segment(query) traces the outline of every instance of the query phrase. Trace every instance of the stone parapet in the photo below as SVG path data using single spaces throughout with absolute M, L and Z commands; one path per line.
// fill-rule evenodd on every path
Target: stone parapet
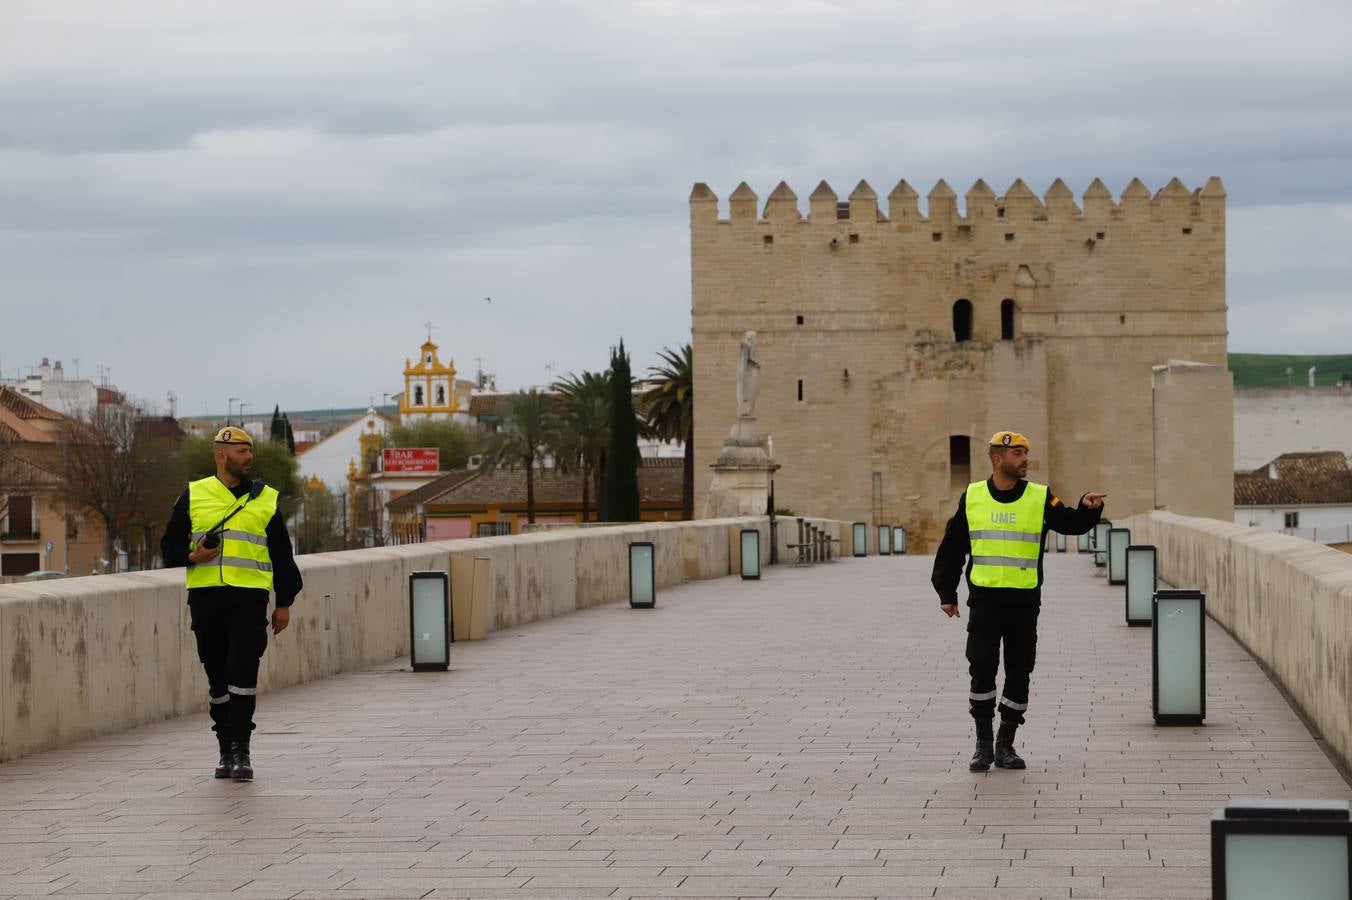
M 1167 512 L 1154 512 L 1114 522 L 1131 530 L 1132 543 L 1157 546 L 1160 577 L 1172 585 L 1205 591 L 1208 613 L 1240 641 L 1272 673 L 1346 768 L 1352 763 L 1352 556 L 1305 540 L 1211 519 L 1183 517 Z
M 770 564 L 769 521 L 766 516 L 676 523 L 646 523 L 298 556 L 305 584 L 288 627 L 263 657 L 259 689 L 277 689 L 393 660 L 408 654 L 409 630 L 407 584 L 411 571 L 450 570 L 453 556 L 490 559 L 486 630 L 503 629 L 628 597 L 627 543 L 653 541 L 658 590 L 690 581 L 720 577 L 739 571 L 733 536 L 745 527 L 762 530 L 762 565 Z M 0 762 L 65 744 L 204 709 L 208 691 L 191 632 L 181 569 L 76 578 L 0 587 Z

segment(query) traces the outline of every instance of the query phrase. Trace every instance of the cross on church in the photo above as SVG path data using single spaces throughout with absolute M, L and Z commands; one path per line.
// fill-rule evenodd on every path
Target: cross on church
M 429 321 L 424 324 L 427 330 L 427 339 L 429 343 L 431 339 L 431 333 L 433 329 L 433 323 Z

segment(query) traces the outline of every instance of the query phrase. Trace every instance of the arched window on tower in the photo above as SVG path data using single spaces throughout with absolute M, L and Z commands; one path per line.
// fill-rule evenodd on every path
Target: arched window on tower
M 436 406 L 444 406 L 446 402 L 445 395 L 445 387 L 439 384 L 436 389 Z
M 424 395 L 423 388 L 420 384 L 414 387 L 414 406 L 420 406 L 424 405 Z
M 1013 340 L 1015 336 L 1015 318 L 1016 308 L 1013 299 L 1004 299 L 1001 303 L 1001 340 Z
M 969 341 L 972 337 L 972 303 L 966 299 L 958 299 L 953 306 L 953 321 L 954 341 L 959 342 Z

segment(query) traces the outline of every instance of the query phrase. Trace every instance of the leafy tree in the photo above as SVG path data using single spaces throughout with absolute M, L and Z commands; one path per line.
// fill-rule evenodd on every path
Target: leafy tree
M 156 443 L 150 431 L 142 426 L 145 411 L 135 404 L 103 404 L 92 409 L 79 411 L 63 421 L 59 433 L 65 456 L 66 498 L 72 505 L 86 509 L 104 525 L 106 558 L 112 561 L 116 547 L 133 547 L 132 531 L 146 520 L 146 502 L 157 479 L 172 458 L 172 451 Z
M 295 534 L 299 553 L 317 553 L 343 549 L 345 545 L 345 536 L 342 532 L 343 519 L 342 500 L 325 487 L 311 488 L 307 486 L 302 490 Z
M 482 432 L 452 420 L 430 420 L 424 419 L 409 425 L 396 425 L 390 428 L 385 440 L 388 445 L 397 448 L 421 448 L 436 447 L 439 451 L 439 465 L 442 470 L 462 469 L 466 467 L 469 457 L 482 452 L 485 446 Z
M 498 468 L 514 469 L 519 466 L 525 468 L 527 491 L 527 520 L 533 525 L 535 518 L 534 468 L 559 443 L 556 417 L 548 397 L 537 390 L 531 389 L 516 392 L 508 398 L 498 431 L 493 434 L 485 451 L 483 468 L 490 472 Z
M 646 425 L 650 433 L 659 440 L 684 442 L 682 498 L 682 517 L 687 520 L 693 519 L 694 477 L 694 455 L 693 442 L 694 430 L 692 346 L 688 342 L 675 351 L 666 348 L 659 354 L 664 364 L 649 370 L 656 380 L 656 385 L 644 393 L 640 400 Z
M 605 462 L 605 481 L 601 501 L 601 518 L 606 521 L 638 521 L 640 517 L 640 505 L 637 478 L 637 468 L 640 463 L 637 421 L 632 397 L 633 385 L 629 360 L 621 340 L 618 349 L 612 349 L 610 371 L 611 393 L 611 416 L 610 439 Z
M 560 441 L 555 453 L 556 463 L 563 472 L 580 471 L 582 478 L 583 522 L 590 520 L 592 490 L 599 503 L 602 493 L 606 454 L 609 442 L 611 390 L 609 372 L 584 372 L 580 376 L 571 374 L 553 385 L 559 395 Z

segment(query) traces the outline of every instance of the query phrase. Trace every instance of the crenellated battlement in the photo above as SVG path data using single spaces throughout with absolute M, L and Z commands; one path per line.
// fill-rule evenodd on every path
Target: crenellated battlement
M 1162 220 L 1209 220 L 1223 224 L 1226 195 L 1221 179 L 1212 176 L 1205 185 L 1191 190 L 1176 177 L 1153 193 L 1138 178 L 1132 178 L 1115 201 L 1112 191 L 1097 177 L 1085 190 L 1079 201 L 1064 181 L 1057 178 L 1040 197 L 1021 179 L 1016 179 L 1000 196 L 981 178 L 963 195 L 961 212 L 956 192 L 941 178 L 925 196 L 925 210 L 921 212 L 919 193 L 903 179 L 888 193 L 886 214 L 882 210 L 876 192 L 862 179 L 844 202 L 825 180 L 810 193 L 806 217 L 799 207 L 797 194 L 783 181 L 776 186 L 761 209 L 757 193 L 744 181 L 729 196 L 727 219 L 719 216 L 719 199 L 706 183 L 696 183 L 689 198 L 693 225 L 723 222 L 836 222 L 842 220 L 863 223 L 890 222 L 922 222 L 941 227 L 986 223 L 1057 222 L 1147 219 Z

